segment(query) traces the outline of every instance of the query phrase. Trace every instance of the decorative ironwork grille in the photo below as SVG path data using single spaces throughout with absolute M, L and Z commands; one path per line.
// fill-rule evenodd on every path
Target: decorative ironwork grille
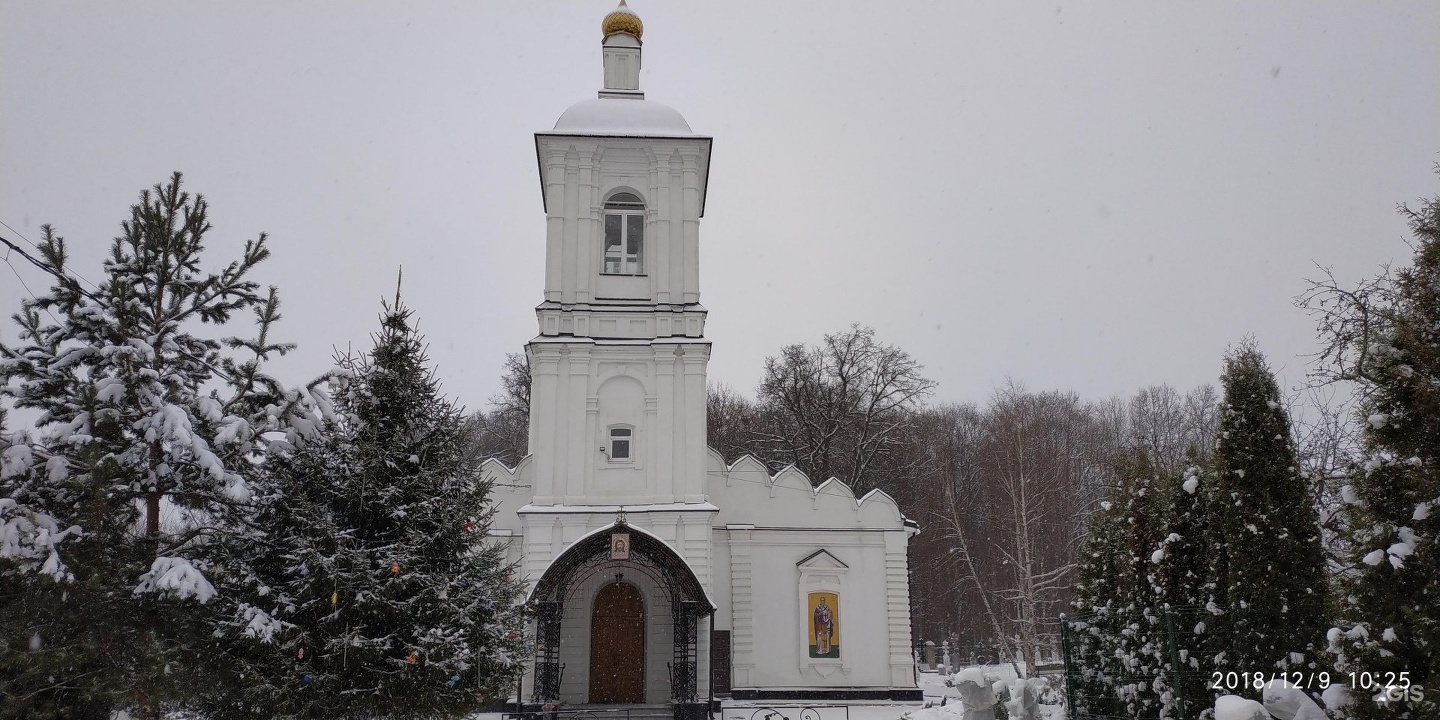
M 679 702 L 696 700 L 698 695 L 697 664 L 699 607 L 700 603 L 688 600 L 680 600 L 671 604 L 674 623 L 674 634 L 671 687 L 672 691 L 672 700 Z
M 552 701 L 558 697 L 560 688 L 561 668 L 559 661 L 559 650 L 563 604 L 555 601 L 541 601 L 532 603 L 536 626 L 536 652 L 534 670 L 534 689 L 532 701 L 538 703 Z

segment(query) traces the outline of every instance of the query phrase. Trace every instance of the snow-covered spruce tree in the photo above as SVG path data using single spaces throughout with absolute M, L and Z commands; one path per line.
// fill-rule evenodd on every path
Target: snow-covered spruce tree
M 1298 469 L 1288 416 L 1281 404 L 1280 390 L 1260 351 L 1249 341 L 1227 354 L 1222 380 L 1224 398 L 1215 454 L 1215 490 L 1209 513 L 1214 574 L 1211 594 L 1213 646 L 1217 651 L 1216 670 L 1270 674 L 1316 659 L 1315 650 L 1323 646 L 1326 597 L 1325 562 L 1320 542 L 1317 512 L 1308 483 Z
M 1120 501 L 1122 505 L 1121 556 L 1117 568 L 1116 596 L 1121 620 L 1113 651 L 1123 674 L 1113 689 L 1130 718 L 1148 718 L 1158 716 L 1166 680 L 1160 680 L 1164 668 L 1165 634 L 1164 617 L 1157 607 L 1148 577 L 1157 545 L 1164 536 L 1163 526 L 1165 498 L 1160 479 L 1148 453 L 1138 448 L 1124 452 L 1118 467 Z
M 1112 500 L 1103 500 L 1089 518 L 1087 536 L 1078 561 L 1078 580 L 1075 585 L 1072 612 L 1068 615 L 1070 654 L 1068 670 L 1076 696 L 1077 712 L 1083 715 L 1118 715 L 1124 708 L 1113 690 L 1123 674 L 1114 652 L 1123 622 L 1119 602 L 1119 582 L 1123 560 L 1124 515 Z
M 1174 648 L 1164 647 L 1162 704 L 1170 717 L 1178 717 L 1183 705 L 1186 717 L 1195 717 L 1199 709 L 1210 706 L 1213 695 L 1207 687 L 1210 667 L 1205 649 L 1209 637 L 1206 633 L 1209 616 L 1203 609 L 1206 598 L 1206 581 L 1210 566 L 1206 542 L 1208 493 L 1214 482 L 1201 457 L 1192 449 L 1184 456 L 1187 466 L 1182 475 L 1163 484 L 1164 491 L 1170 496 L 1165 505 L 1163 535 L 1152 553 L 1148 579 L 1153 602 L 1166 625 L 1160 629 L 1173 637 Z
M 40 264 L 57 279 L 47 294 L 21 304 L 18 345 L 0 347 L 0 392 L 18 407 L 40 412 L 33 429 L 6 437 L 0 485 L 0 630 L 0 716 L 102 716 L 120 708 L 146 718 L 183 703 L 198 679 L 198 661 L 212 629 L 208 615 L 243 612 L 226 598 L 215 599 L 216 539 L 244 532 L 250 482 L 262 434 L 288 433 L 311 412 L 309 398 L 283 389 L 259 371 L 264 358 L 289 349 L 266 339 L 279 314 L 276 293 L 264 293 L 248 276 L 269 254 L 264 236 L 246 243 L 242 256 L 215 274 L 201 270 L 205 238 L 210 229 L 205 199 L 182 192 L 180 174 L 140 196 L 91 291 L 69 273 L 66 244 L 48 225 L 38 248 Z M 198 328 L 226 324 L 236 313 L 254 314 L 260 329 L 254 341 L 202 338 Z
M 1423 701 L 1413 694 L 1389 703 L 1374 703 L 1366 692 L 1352 708 L 1356 718 L 1440 718 L 1440 555 L 1435 542 L 1440 529 L 1440 196 L 1424 202 L 1418 210 L 1402 207 L 1416 239 L 1414 262 L 1365 298 L 1352 293 L 1338 296 L 1346 299 L 1329 330 L 1335 338 L 1352 329 L 1361 330 L 1349 338 L 1354 353 L 1339 356 L 1341 376 L 1358 384 L 1367 461 L 1352 474 L 1343 493 L 1346 503 L 1343 511 L 1354 554 L 1351 567 L 1339 576 L 1339 627 L 1330 632 L 1331 648 L 1337 653 L 1340 672 L 1368 673 L 1379 684 L 1423 686 Z
M 427 360 L 423 341 L 398 298 L 383 310 L 381 328 L 368 355 L 340 357 L 335 420 L 323 426 L 319 439 L 272 463 L 259 523 L 272 541 L 253 562 L 263 569 L 264 594 L 256 598 L 288 625 L 268 638 L 230 643 L 228 650 L 238 661 L 240 695 L 209 706 L 210 715 L 234 717 L 360 718 L 457 717 L 474 712 L 480 703 L 504 698 L 521 669 L 523 619 L 519 607 L 521 586 L 512 580 L 501 548 L 486 539 L 491 517 L 488 485 L 465 455 L 467 437 L 463 412 L 443 395 Z M 230 637 L 243 638 L 245 628 L 235 627 Z

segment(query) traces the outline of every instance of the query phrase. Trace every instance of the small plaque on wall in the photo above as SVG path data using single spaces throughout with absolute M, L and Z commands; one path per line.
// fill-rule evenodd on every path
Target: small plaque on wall
M 808 649 L 810 658 L 827 658 L 834 659 L 840 657 L 840 626 L 838 592 L 810 592 L 808 596 L 808 603 L 810 623 Z
M 628 533 L 615 533 L 611 535 L 610 551 L 610 559 L 615 560 L 630 560 L 630 538 Z

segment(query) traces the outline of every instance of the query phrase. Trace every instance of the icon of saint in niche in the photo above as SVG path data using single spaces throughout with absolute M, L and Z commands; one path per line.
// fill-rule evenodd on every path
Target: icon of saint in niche
M 809 653 L 812 658 L 839 658 L 838 631 L 838 595 L 834 593 L 812 593 L 810 597 L 811 613 L 811 622 L 809 642 Z

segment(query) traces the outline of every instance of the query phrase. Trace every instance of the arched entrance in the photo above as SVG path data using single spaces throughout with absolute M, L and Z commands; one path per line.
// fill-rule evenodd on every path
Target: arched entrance
M 589 701 L 597 704 L 644 703 L 645 647 L 645 610 L 641 592 L 631 583 L 617 581 L 606 585 L 596 596 L 592 606 L 589 682 Z
M 652 704 L 668 697 L 677 720 L 704 716 L 708 704 L 699 699 L 698 660 L 700 622 L 716 610 L 688 563 L 663 541 L 644 530 L 619 520 L 577 539 L 549 564 L 527 600 L 535 625 L 532 704 L 542 705 L 560 702 Z

